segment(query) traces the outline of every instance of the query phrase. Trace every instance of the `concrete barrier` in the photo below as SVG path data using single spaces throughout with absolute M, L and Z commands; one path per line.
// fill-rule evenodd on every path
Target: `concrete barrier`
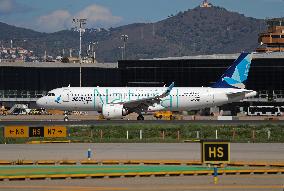
M 33 180 L 52 179 L 50 180 L 63 179 L 69 178 L 73 179 L 80 178 L 80 179 L 87 178 L 114 178 L 141 177 L 149 177 L 178 176 L 212 176 L 213 172 L 213 170 L 203 170 L 199 171 L 191 171 L 173 172 L 148 172 L 126 173 L 110 173 L 88 174 L 67 174 L 45 175 L 38 175 L 16 176 L 18 175 L 12 176 L 0 176 L 0 181 L 7 180 L 13 181 L 18 180 Z M 219 170 L 218 173 L 220 175 L 241 175 L 264 174 L 284 174 L 284 169 L 245 169 L 241 170 Z
M 70 143 L 70 140 L 66 140 L 62 141 L 31 141 L 25 143 L 27 144 L 45 144 L 60 143 Z
M 11 161 L 1 160 L 0 161 L 0 165 L 12 165 L 12 162 Z
M 284 162 L 270 162 L 272 163 L 266 162 L 262 162 L 256 161 L 252 162 L 238 161 L 236 162 L 231 162 L 226 165 L 229 166 L 243 166 L 258 167 L 284 167 Z
M 41 160 L 34 162 L 38 165 L 54 165 L 58 162 L 54 160 Z
M 150 160 L 146 160 L 144 161 L 140 161 L 145 165 L 159 165 L 163 164 L 163 161 Z
M 104 160 L 100 162 L 101 164 L 106 165 L 116 165 L 123 164 L 118 160 Z
M 14 162 L 16 165 L 34 165 L 34 161 L 30 160 L 18 160 Z
M 77 163 L 77 161 L 73 160 L 63 160 L 58 162 L 60 163 L 58 164 L 63 165 L 76 165 Z
M 188 161 L 187 160 L 186 165 L 202 165 L 202 162 L 200 161 Z
M 80 161 L 80 164 L 85 165 L 97 165 L 100 163 L 98 161 L 94 160 L 84 160 Z
M 273 163 L 268 166 L 275 167 L 284 167 L 284 163 Z

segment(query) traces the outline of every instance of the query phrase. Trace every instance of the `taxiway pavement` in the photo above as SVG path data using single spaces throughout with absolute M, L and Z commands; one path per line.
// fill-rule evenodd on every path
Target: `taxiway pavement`
M 201 149 L 200 143 L 65 143 L 63 144 L 0 144 L 0 160 L 83 160 L 87 158 L 87 150 L 90 148 L 93 152 L 93 159 L 96 160 L 168 160 L 201 160 L 200 148 Z M 231 143 L 231 161 L 283 161 L 284 157 L 284 143 Z

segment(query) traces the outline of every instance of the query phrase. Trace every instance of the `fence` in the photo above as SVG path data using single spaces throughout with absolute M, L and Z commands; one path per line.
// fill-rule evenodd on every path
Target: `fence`
M 154 125 L 145 125 L 147 126 L 133 125 L 110 126 L 104 125 L 106 126 L 86 126 L 76 127 L 72 126 L 67 128 L 68 132 L 65 140 L 69 140 L 72 142 L 179 142 L 196 141 L 202 139 L 221 139 L 228 140 L 232 142 L 284 142 L 284 126 L 263 126 L 259 127 L 249 126 L 212 126 L 190 125 L 181 126 L 175 125 L 158 126 Z M 62 140 L 62 138 L 37 138 L 5 139 L 3 136 L 3 129 L 0 133 L 0 143 L 18 143 L 37 140 L 54 141 Z

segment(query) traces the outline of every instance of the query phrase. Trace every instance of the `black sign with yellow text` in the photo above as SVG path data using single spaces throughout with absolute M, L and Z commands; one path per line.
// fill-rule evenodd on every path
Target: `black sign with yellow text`
M 30 127 L 29 130 L 29 137 L 44 137 L 44 127 Z
M 202 141 L 202 162 L 205 163 L 228 163 L 230 160 L 230 143 L 226 142 L 208 142 L 204 141 L 203 143 Z

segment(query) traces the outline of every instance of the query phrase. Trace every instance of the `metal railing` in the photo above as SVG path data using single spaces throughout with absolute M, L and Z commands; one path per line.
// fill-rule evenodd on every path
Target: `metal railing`
M 46 95 L 47 91 L 34 91 L 18 90 L 0 90 L 0 99 L 5 99 L 9 98 L 13 99 L 18 98 L 16 99 L 22 98 L 33 99 L 37 98 L 36 99 L 41 97 L 45 95 Z

